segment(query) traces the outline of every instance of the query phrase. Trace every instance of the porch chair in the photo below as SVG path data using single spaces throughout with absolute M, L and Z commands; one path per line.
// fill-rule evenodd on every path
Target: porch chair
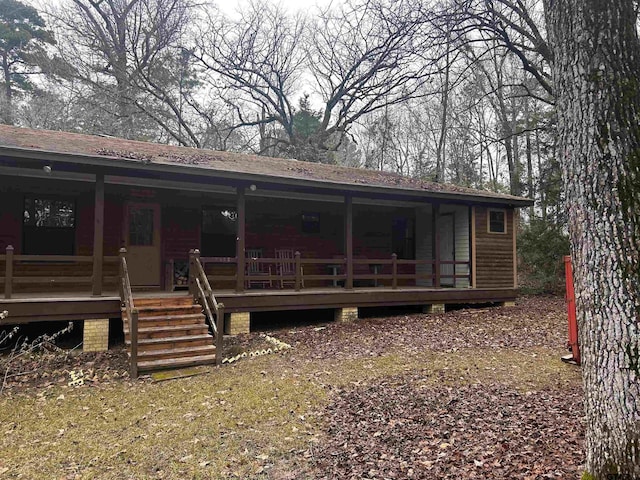
M 250 288 L 255 285 L 265 288 L 267 286 L 271 288 L 273 286 L 271 278 L 271 266 L 265 263 L 258 262 L 255 260 L 263 258 L 262 249 L 246 249 L 245 252 L 245 278 L 246 276 L 245 284 L 246 288 Z M 258 278 L 260 277 L 268 277 L 266 278 Z
M 275 249 L 275 257 L 277 261 L 277 273 L 280 277 L 280 288 L 284 288 L 285 283 L 294 286 L 295 284 L 295 264 L 295 254 L 293 250 L 289 249 Z M 301 287 L 304 287 L 304 280 L 302 266 L 301 269 Z M 293 278 L 285 279 L 285 278 L 287 276 Z

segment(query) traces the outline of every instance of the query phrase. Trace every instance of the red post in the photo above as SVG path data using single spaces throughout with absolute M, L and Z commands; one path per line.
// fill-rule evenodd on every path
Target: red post
M 576 314 L 576 309 L 574 289 L 571 256 L 564 256 L 566 289 L 566 297 L 568 316 L 568 339 L 567 346 L 571 353 L 571 358 L 576 364 L 580 365 L 581 362 L 578 338 L 578 328 Z

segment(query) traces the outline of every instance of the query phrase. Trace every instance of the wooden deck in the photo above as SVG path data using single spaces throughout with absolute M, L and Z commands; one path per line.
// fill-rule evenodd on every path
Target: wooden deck
M 326 287 L 327 288 L 308 288 L 298 291 L 291 289 L 260 289 L 238 292 L 231 290 L 222 290 L 214 292 L 218 302 L 224 303 L 226 312 L 247 312 L 320 309 L 331 308 L 445 304 L 503 302 L 513 301 L 517 295 L 517 290 L 512 288 L 449 288 L 399 287 L 395 289 L 388 287 L 362 287 L 350 289 Z M 119 295 L 115 292 L 106 292 L 101 296 L 73 293 L 58 293 L 45 295 L 33 293 L 16 294 L 12 299 L 0 299 L 0 311 L 7 310 L 10 314 L 3 324 L 16 324 L 40 321 L 53 321 L 82 320 L 100 318 L 121 318 Z M 143 291 L 134 293 L 134 297 L 139 296 L 149 297 L 154 296 L 160 297 L 183 296 L 188 292 Z

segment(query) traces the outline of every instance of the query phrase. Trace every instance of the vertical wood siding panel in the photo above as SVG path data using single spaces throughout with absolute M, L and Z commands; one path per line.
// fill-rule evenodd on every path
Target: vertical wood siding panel
M 478 288 L 504 287 L 513 288 L 514 257 L 513 252 L 513 228 L 514 213 L 513 209 L 506 209 L 507 227 L 507 234 L 488 233 L 487 223 L 488 211 L 487 207 L 476 207 L 476 276 Z

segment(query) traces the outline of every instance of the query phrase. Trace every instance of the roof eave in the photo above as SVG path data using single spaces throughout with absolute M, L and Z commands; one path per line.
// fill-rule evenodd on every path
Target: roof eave
M 293 185 L 311 188 L 320 188 L 342 192 L 359 192 L 363 194 L 394 195 L 423 198 L 450 200 L 459 202 L 480 203 L 495 205 L 506 205 L 516 207 L 525 207 L 533 205 L 533 201 L 527 198 L 519 197 L 498 197 L 487 195 L 457 192 L 443 192 L 415 189 L 404 187 L 380 185 L 369 185 L 314 179 L 306 179 L 293 177 L 222 170 L 196 165 L 157 162 L 143 163 L 138 160 L 110 156 L 60 152 L 20 147 L 0 146 L 0 155 L 37 160 L 56 162 L 64 161 L 68 163 L 80 164 L 90 166 L 96 169 L 104 169 L 113 168 L 115 163 L 120 168 L 142 171 L 148 170 L 171 173 L 178 171 L 184 174 L 186 169 L 191 174 L 199 176 L 208 176 L 249 183 L 262 182 L 285 185 Z

